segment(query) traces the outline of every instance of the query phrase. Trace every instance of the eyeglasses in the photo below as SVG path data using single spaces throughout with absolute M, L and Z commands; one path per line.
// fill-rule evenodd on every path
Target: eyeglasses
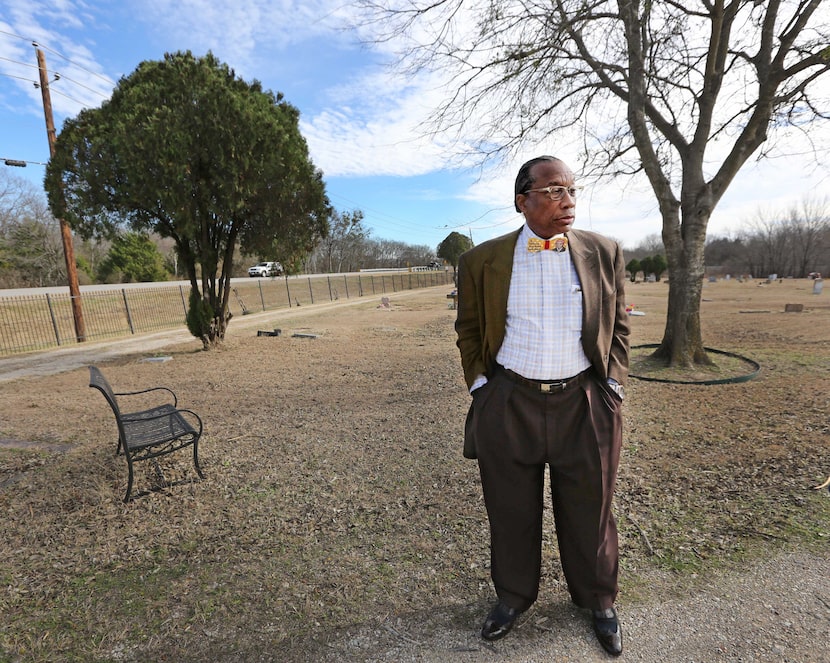
M 563 199 L 566 192 L 574 199 L 576 198 L 578 193 L 585 187 L 581 186 L 573 186 L 569 187 L 559 186 L 550 186 L 542 188 L 526 190 L 525 193 L 538 192 L 547 194 L 549 199 L 553 201 L 559 201 Z

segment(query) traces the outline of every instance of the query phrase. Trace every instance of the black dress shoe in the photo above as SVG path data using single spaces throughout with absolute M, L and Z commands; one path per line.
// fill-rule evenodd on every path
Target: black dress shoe
M 485 621 L 481 630 L 481 637 L 486 640 L 491 641 L 497 640 L 505 636 L 511 629 L 515 621 L 522 612 L 508 606 L 500 601 L 492 610 Z
M 594 631 L 602 647 L 610 654 L 614 656 L 620 656 L 623 650 L 621 629 L 616 611 L 613 607 L 602 610 L 593 610 L 593 625 Z

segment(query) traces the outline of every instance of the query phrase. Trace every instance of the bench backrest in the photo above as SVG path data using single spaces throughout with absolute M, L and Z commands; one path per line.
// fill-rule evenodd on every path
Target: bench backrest
M 98 389 L 102 393 L 112 409 L 120 426 L 121 422 L 121 415 L 116 396 L 107 380 L 98 368 L 90 365 L 89 367 L 90 375 L 90 380 L 89 387 Z

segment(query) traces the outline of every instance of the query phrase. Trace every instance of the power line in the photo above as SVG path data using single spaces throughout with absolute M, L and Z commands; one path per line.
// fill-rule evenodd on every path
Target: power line
M 107 78 L 89 70 L 63 56 L 58 52 L 43 46 L 34 41 L 25 38 L 19 35 L 0 30 L 0 34 L 11 36 L 31 42 L 35 48 L 41 48 L 57 55 L 69 63 L 81 70 L 93 76 L 100 78 L 109 84 L 114 85 L 112 81 Z M 97 95 L 104 99 L 108 98 L 108 95 L 68 76 L 59 72 L 54 71 L 55 81 L 59 80 L 71 83 L 87 91 Z M 23 67 L 34 69 L 38 69 L 37 65 L 16 60 L 2 56 L 0 56 L 0 60 L 14 64 Z M 39 87 L 39 83 L 34 80 L 0 71 L 0 75 L 15 79 L 33 83 L 35 87 Z M 89 105 L 73 97 L 52 87 L 52 91 L 82 106 Z
M 17 34 L 8 32 L 6 31 L 0 30 L 0 34 L 1 34 L 14 37 L 23 40 L 27 41 L 31 41 L 30 39 Z
M 87 86 L 61 73 L 55 72 L 56 79 L 63 81 L 65 80 L 70 82 L 93 93 L 98 95 L 105 99 L 108 98 L 108 95 Z
M 0 34 L 16 38 L 30 43 L 36 48 L 40 48 L 53 54 L 59 57 L 68 63 L 89 74 L 100 79 L 109 85 L 114 87 L 116 83 L 107 77 L 99 73 L 89 69 L 77 62 L 72 60 L 58 51 L 44 45 L 36 40 L 11 32 L 0 30 Z M 8 61 L 25 66 L 34 66 L 11 60 Z M 72 81 L 77 84 L 82 85 L 76 81 Z
M 493 223 L 484 225 L 475 225 L 486 216 L 495 212 L 501 212 L 512 208 L 508 206 L 490 209 L 470 221 L 439 226 L 425 226 L 394 217 L 388 214 L 364 206 L 339 194 L 328 194 L 332 198 L 344 201 L 354 205 L 366 213 L 367 220 L 371 220 L 369 213 L 380 218 L 374 222 L 402 228 L 406 231 L 411 230 L 454 230 L 460 228 L 469 228 L 473 230 L 484 230 L 499 227 L 515 221 L 513 216 L 499 220 Z
M 89 70 L 80 64 L 71 60 L 59 52 L 35 41 L 32 41 L 32 45 L 36 48 L 40 48 L 46 51 L 48 51 L 63 59 L 70 64 L 85 72 L 102 80 L 108 84 L 114 87 L 116 83 L 102 74 Z
M 49 88 L 52 93 L 59 95 L 72 101 L 83 107 L 89 105 L 85 102 L 83 102 L 54 88 L 54 87 L 50 85 Z M 40 87 L 39 84 L 36 84 L 37 87 Z
M 343 196 L 329 193 L 329 197 L 342 200 L 355 206 L 364 212 L 369 212 L 379 217 L 385 217 L 384 222 L 394 225 L 397 225 L 407 230 L 414 229 L 423 230 L 423 226 L 397 218 L 374 209 L 362 206 L 358 203 Z
M 0 60 L 8 62 L 25 67 L 34 69 L 38 69 L 37 65 L 29 63 L 19 61 L 11 59 L 6 57 L 0 56 Z
M 7 77 L 32 83 L 37 84 L 33 79 L 29 79 L 24 77 L 14 75 L 3 72 L 0 72 L 0 75 L 7 76 Z

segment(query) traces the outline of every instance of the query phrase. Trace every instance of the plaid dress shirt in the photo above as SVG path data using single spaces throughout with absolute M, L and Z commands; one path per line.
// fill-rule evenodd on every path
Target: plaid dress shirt
M 505 338 L 496 358 L 499 364 L 529 379 L 542 380 L 557 380 L 569 378 L 587 369 L 591 364 L 582 347 L 581 340 L 583 305 L 581 284 L 570 257 L 569 248 L 560 253 L 548 249 L 534 253 L 527 251 L 527 240 L 536 235 L 525 225 L 516 244 L 509 293 Z

